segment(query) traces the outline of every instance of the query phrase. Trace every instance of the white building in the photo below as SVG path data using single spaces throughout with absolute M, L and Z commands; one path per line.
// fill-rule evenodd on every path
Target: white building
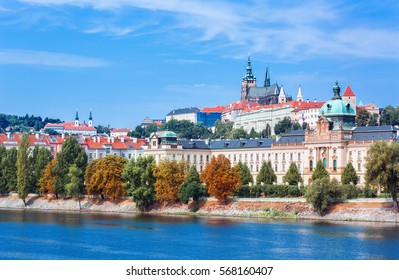
M 189 108 L 177 109 L 173 110 L 166 115 L 166 122 L 167 122 L 173 119 L 178 120 L 186 120 L 190 121 L 194 123 L 197 123 L 197 113 L 200 112 L 200 109 L 195 107 L 191 107 Z

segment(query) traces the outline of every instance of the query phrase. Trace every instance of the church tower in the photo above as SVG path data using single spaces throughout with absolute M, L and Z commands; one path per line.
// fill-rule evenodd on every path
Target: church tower
M 270 87 L 270 76 L 268 66 L 266 69 L 265 81 L 264 82 L 264 87 Z
M 301 85 L 299 85 L 297 96 L 297 97 L 296 101 L 301 102 L 303 101 L 303 97 L 301 87 Z
M 249 87 L 256 86 L 256 78 L 252 73 L 252 68 L 251 64 L 250 55 L 248 57 L 248 61 L 246 70 L 246 74 L 244 75 L 242 79 L 241 92 L 241 100 L 247 100 L 247 96 L 249 91 Z
M 79 126 L 79 120 L 78 111 L 76 110 L 75 122 L 74 123 L 75 126 Z
M 351 105 L 355 112 L 356 114 L 356 106 L 357 100 L 356 102 L 356 97 L 355 93 L 354 93 L 349 85 L 348 85 L 342 97 L 342 101 L 343 100 Z
M 282 85 L 280 89 L 280 92 L 278 97 L 278 101 L 279 105 L 281 103 L 285 103 L 287 100 L 284 90 L 283 85 Z
M 93 123 L 92 112 L 90 109 L 90 114 L 88 124 L 89 127 L 93 127 Z

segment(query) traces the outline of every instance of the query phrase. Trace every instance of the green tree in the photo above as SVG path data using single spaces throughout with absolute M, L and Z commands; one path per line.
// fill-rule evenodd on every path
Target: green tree
M 105 134 L 110 135 L 110 128 L 107 126 L 99 125 L 95 128 L 97 129 L 97 133 L 100 134 Z
M 241 182 L 242 185 L 248 185 L 249 183 L 253 183 L 253 177 L 251 173 L 247 164 L 240 161 L 239 161 L 237 165 L 238 169 L 238 172 Z
M 371 115 L 367 110 L 363 109 L 359 109 L 361 110 L 357 110 L 356 115 L 356 120 L 357 126 L 366 126 L 368 125 L 371 118 Z
M 17 171 L 17 157 L 18 151 L 16 148 L 12 148 L 7 150 L 2 160 L 2 176 L 5 183 L 5 186 L 8 191 L 16 191 L 17 179 L 17 175 L 16 177 Z
M 312 184 L 308 186 L 305 193 L 305 197 L 308 203 L 310 203 L 316 212 L 317 212 L 321 215 L 324 215 L 328 205 L 332 203 L 333 199 L 337 197 L 337 193 L 339 190 L 339 186 L 338 181 L 334 179 L 330 181 L 328 177 L 325 176 L 320 179 L 316 179 Z
M 140 126 L 136 126 L 135 130 L 131 131 L 128 132 L 127 136 L 132 137 L 141 138 L 145 136 L 145 129 L 144 129 Z
M 391 106 L 388 106 L 382 110 L 381 119 L 380 118 L 381 125 L 399 125 L 399 106 L 395 108 Z
M 0 145 L 0 195 L 4 195 L 8 193 L 9 192 L 7 187 L 5 178 L 3 176 L 3 166 L 2 162 L 6 155 L 6 149 L 4 146 Z
M 155 132 L 159 130 L 159 126 L 158 126 L 155 124 L 148 124 L 150 125 L 146 126 L 145 131 L 145 137 L 148 137 L 146 138 L 150 137 L 151 133 Z
M 55 172 L 58 178 L 58 179 L 54 187 L 57 199 L 58 198 L 58 194 L 65 195 L 65 185 L 69 183 L 69 178 L 67 175 L 69 171 L 69 167 L 74 164 L 82 171 L 82 182 L 83 180 L 83 175 L 85 171 L 87 164 L 87 156 L 85 152 L 74 137 L 69 137 L 71 138 L 66 139 L 62 146 L 62 150 L 57 155 L 57 163 L 55 168 Z
M 351 162 L 348 162 L 341 176 L 341 183 L 344 185 L 352 183 L 352 184 L 357 185 L 358 181 L 358 177 L 356 172 Z
M 30 166 L 29 157 L 30 149 L 29 151 L 30 145 L 28 136 L 25 134 L 22 136 L 20 145 L 18 150 L 17 161 L 17 190 L 19 198 L 23 200 L 24 204 L 26 204 L 26 198 L 28 194 L 29 180 Z
M 215 131 L 212 138 L 215 139 L 224 139 L 231 138 L 230 135 L 230 134 L 233 129 L 233 127 L 234 123 L 230 121 L 225 122 L 219 121 L 218 120 L 215 124 Z
M 259 185 L 262 183 L 266 185 L 270 185 L 277 181 L 277 177 L 274 172 L 271 161 L 268 161 L 267 163 L 264 161 L 258 174 L 256 179 L 256 183 Z
M 179 197 L 182 202 L 186 204 L 189 202 L 189 198 L 192 197 L 194 202 L 196 203 L 198 202 L 201 195 L 203 195 L 204 186 L 201 184 L 199 174 L 197 171 L 196 167 L 194 165 L 190 167 L 186 180 L 181 186 Z
M 294 162 L 291 162 L 291 163 L 288 170 L 287 171 L 284 180 L 285 178 L 285 182 L 286 182 L 290 185 L 295 185 L 297 186 L 298 184 L 303 182 L 303 179 L 297 166 Z
M 258 134 L 252 126 L 250 133 L 249 132 L 249 137 L 255 139 L 255 138 L 259 138 L 260 137 L 259 132 Z
M 285 117 L 276 124 L 274 128 L 274 131 L 276 135 L 283 134 L 288 132 L 291 131 L 293 124 L 290 118 L 289 117 Z
M 83 183 L 82 178 L 82 171 L 78 168 L 76 164 L 73 164 L 69 167 L 69 171 L 67 175 L 69 178 L 69 183 L 65 185 L 66 195 L 71 197 L 76 200 L 79 200 L 79 208 L 81 209 L 80 199 L 82 184 Z
M 53 157 L 49 149 L 45 147 L 40 147 L 36 146 L 33 150 L 32 153 L 32 157 L 30 157 L 30 169 L 29 192 L 35 193 L 39 193 L 40 191 L 40 186 L 39 181 L 47 164 L 51 161 Z
M 323 179 L 321 178 L 325 177 L 329 178 L 329 174 L 325 167 L 324 166 L 322 161 L 320 160 L 318 160 L 315 170 L 313 172 L 312 177 L 312 181 L 314 181 L 318 179 Z
M 124 170 L 122 174 L 122 177 L 126 183 L 127 192 L 132 195 L 132 199 L 135 203 L 137 208 L 143 211 L 148 209 L 156 200 L 155 191 L 154 185 L 156 180 L 153 174 L 153 168 L 155 165 L 155 159 L 151 156 L 146 156 L 144 157 L 139 157 L 137 160 L 133 159 L 126 165 Z
M 366 164 L 366 180 L 367 184 L 382 186 L 382 190 L 390 193 L 392 198 L 395 212 L 399 212 L 399 207 L 397 199 L 397 194 L 399 190 L 399 143 L 395 142 L 389 144 L 384 141 L 380 141 L 375 143 L 369 148 L 368 153 Z
M 374 113 L 375 114 L 372 114 L 368 124 L 370 126 L 378 126 L 379 124 L 379 115 Z
M 294 124 L 293 122 L 292 129 L 294 130 L 298 130 L 302 129 L 301 125 L 297 122 L 295 122 Z

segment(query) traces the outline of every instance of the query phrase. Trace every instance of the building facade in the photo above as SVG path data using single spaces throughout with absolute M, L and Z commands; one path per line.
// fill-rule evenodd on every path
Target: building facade
M 187 120 L 192 122 L 195 123 L 197 122 L 197 115 L 200 111 L 200 109 L 195 107 L 189 107 L 191 108 L 175 109 L 173 110 L 166 115 L 166 122 L 167 122 L 173 119 L 181 121 L 182 120 Z
M 50 123 L 46 124 L 42 131 L 45 131 L 51 129 L 61 134 L 76 135 L 82 135 L 89 136 L 97 134 L 97 130 L 95 129 L 93 125 L 93 121 L 92 112 L 90 111 L 89 119 L 87 124 L 84 122 L 81 124 L 79 120 L 79 116 L 77 111 L 76 114 L 75 121 L 73 122 L 66 122 L 58 124 L 54 124 Z

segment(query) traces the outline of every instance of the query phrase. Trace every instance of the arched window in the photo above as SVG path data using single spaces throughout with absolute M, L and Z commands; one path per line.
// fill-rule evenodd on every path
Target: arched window
M 327 160 L 325 157 L 323 160 L 323 164 L 326 169 L 327 166 Z
M 333 170 L 336 171 L 337 171 L 337 162 L 334 158 L 333 163 Z
M 313 171 L 313 160 L 311 160 L 310 159 L 309 164 L 310 171 Z

